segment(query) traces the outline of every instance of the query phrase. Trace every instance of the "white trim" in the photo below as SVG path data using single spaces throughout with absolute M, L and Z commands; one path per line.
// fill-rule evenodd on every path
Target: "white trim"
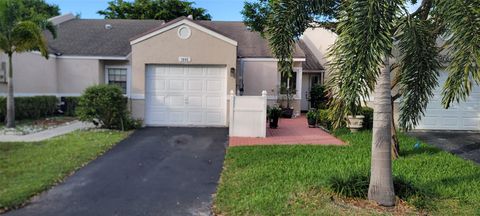
M 296 71 L 296 76 L 297 74 L 296 81 L 296 85 L 297 89 L 296 93 L 296 97 L 300 100 L 302 99 L 302 91 L 303 93 L 302 87 L 303 69 L 302 67 L 294 67 L 293 70 Z
M 126 95 L 129 99 L 130 98 L 131 92 L 131 84 L 132 86 L 131 78 L 132 80 L 131 66 L 129 65 L 105 65 L 104 73 L 105 79 L 105 84 L 109 84 L 108 81 L 108 69 L 126 69 L 127 71 L 127 84 Z
M 185 19 L 179 21 L 175 23 L 165 27 L 161 28 L 158 30 L 138 38 L 131 41 L 130 42 L 131 45 L 133 45 L 143 41 L 160 34 L 167 31 L 175 28 L 182 25 L 188 25 L 206 33 L 212 36 L 222 40 L 235 46 L 237 46 L 238 42 L 232 39 L 218 33 L 202 26 L 185 18 Z
M 14 96 L 17 97 L 26 97 L 43 96 L 48 96 L 65 97 L 78 97 L 82 95 L 82 93 L 14 93 Z M 0 96 L 7 96 L 7 93 L 0 93 Z
M 178 37 L 184 40 L 185 40 L 191 37 L 192 32 L 189 26 L 185 25 L 184 25 L 182 26 L 181 26 L 177 29 L 177 33 Z M 187 35 L 181 35 L 181 33 L 182 29 L 188 30 L 187 31 Z
M 277 62 L 280 60 L 276 58 L 240 58 L 240 61 L 244 61 L 257 62 Z M 302 62 L 306 61 L 306 58 L 293 58 L 293 61 L 296 62 Z

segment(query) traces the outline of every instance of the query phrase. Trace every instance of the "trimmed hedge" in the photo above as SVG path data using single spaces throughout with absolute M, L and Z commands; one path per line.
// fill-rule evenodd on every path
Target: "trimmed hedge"
M 15 120 L 32 119 L 38 119 L 38 118 L 51 116 L 55 114 L 57 110 L 58 100 L 56 96 L 36 96 L 32 97 L 15 97 Z M 0 120 L 4 122 L 6 115 L 6 97 L 0 97 Z

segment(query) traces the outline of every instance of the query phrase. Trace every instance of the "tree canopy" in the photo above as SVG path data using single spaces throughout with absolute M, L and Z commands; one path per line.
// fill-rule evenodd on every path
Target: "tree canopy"
M 45 0 L 22 0 L 24 7 L 28 9 L 30 13 L 34 13 L 43 15 L 49 18 L 54 17 L 60 15 L 60 9 L 58 5 L 45 3 Z
M 172 20 L 181 16 L 185 16 L 192 15 L 197 20 L 211 20 L 211 15 L 207 13 L 207 10 L 203 8 L 198 8 L 194 7 L 194 2 L 182 0 L 136 0 L 132 2 L 121 0 L 113 0 L 108 3 L 108 7 L 104 10 L 98 11 L 98 14 L 102 15 L 106 19 L 148 19 L 165 20 L 167 21 Z

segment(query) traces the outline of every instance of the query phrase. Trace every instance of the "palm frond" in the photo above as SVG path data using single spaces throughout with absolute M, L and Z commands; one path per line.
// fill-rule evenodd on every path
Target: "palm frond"
M 402 94 L 402 102 L 400 106 L 400 122 L 401 127 L 408 130 L 417 125 L 423 115 L 429 101 L 433 94 L 434 89 L 438 86 L 438 71 L 440 64 L 437 58 L 440 49 L 436 47 L 436 41 L 437 35 L 432 33 L 433 26 L 429 21 L 412 18 L 408 16 L 399 28 L 398 44 L 401 54 L 399 61 L 400 71 L 399 76 L 400 90 Z
M 470 95 L 472 88 L 472 79 L 476 84 L 480 84 L 480 6 L 480 0 L 458 1 L 460 0 L 439 0 L 436 6 L 436 13 L 442 18 L 446 28 L 446 36 L 449 37 L 446 43 L 446 48 L 449 55 L 451 55 L 452 59 L 447 69 L 450 72 L 443 90 L 443 97 L 442 102 L 445 108 L 448 108 L 453 101 L 457 102 L 464 101 Z
M 15 48 L 15 52 L 36 51 L 40 51 L 42 55 L 48 58 L 48 49 L 46 40 L 44 36 L 41 28 L 35 23 L 31 21 L 22 21 L 17 24 L 13 29 L 12 36 L 12 44 Z
M 390 55 L 393 45 L 392 31 L 394 26 L 393 21 L 400 9 L 401 1 L 375 0 L 361 0 L 350 2 L 342 11 L 337 29 L 339 35 L 337 40 L 331 49 L 328 55 L 333 58 L 330 64 L 330 79 L 327 83 L 333 95 L 331 109 L 334 113 L 345 114 L 345 113 L 358 114 L 358 109 L 364 101 L 374 89 L 376 79 L 385 56 Z M 335 121 L 336 125 L 340 125 L 345 116 L 337 115 Z
M 334 16 L 334 11 L 336 11 L 340 1 L 341 0 L 278 0 L 270 2 L 270 10 L 266 28 L 266 36 L 273 54 L 279 60 L 278 64 L 279 70 L 282 74 L 290 75 L 292 70 L 293 58 L 295 47 L 295 42 L 313 22 L 315 17 L 324 15 L 328 17 Z

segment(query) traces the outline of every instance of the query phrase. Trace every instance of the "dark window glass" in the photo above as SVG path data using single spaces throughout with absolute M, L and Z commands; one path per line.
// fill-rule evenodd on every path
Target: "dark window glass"
M 121 87 L 124 94 L 128 93 L 127 92 L 127 69 L 121 68 L 109 68 L 108 71 L 108 84 L 117 85 Z

